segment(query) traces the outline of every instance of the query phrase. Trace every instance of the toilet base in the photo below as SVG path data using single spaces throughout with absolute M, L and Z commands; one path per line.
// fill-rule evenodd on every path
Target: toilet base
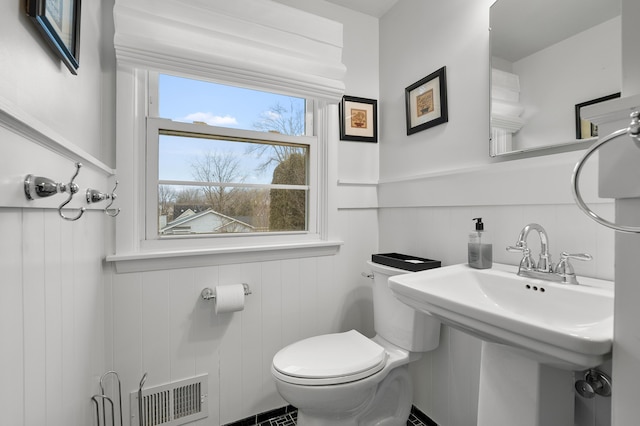
M 338 412 L 334 410 L 320 411 L 315 408 L 298 407 L 298 419 L 297 426 L 404 426 L 409 418 L 412 402 L 412 385 L 407 365 L 403 365 L 392 370 L 385 379 L 369 392 L 358 406 L 346 411 Z

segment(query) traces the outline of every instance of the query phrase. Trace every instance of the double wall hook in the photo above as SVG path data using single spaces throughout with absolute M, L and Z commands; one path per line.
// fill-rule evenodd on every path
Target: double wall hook
M 86 192 L 86 197 L 87 203 L 93 203 L 102 201 L 106 200 L 110 200 L 110 203 L 105 207 L 104 212 L 107 215 L 111 217 L 116 217 L 120 212 L 120 208 L 110 209 L 111 206 L 114 202 L 117 197 L 115 191 L 118 185 L 118 181 L 116 181 L 113 190 L 109 193 L 104 193 L 94 189 L 89 188 Z
M 78 162 L 75 164 L 76 170 L 69 183 L 58 183 L 46 177 L 36 176 L 30 174 L 25 177 L 24 184 L 24 191 L 28 200 L 33 200 L 37 197 L 41 198 L 51 196 L 58 193 L 69 193 L 68 198 L 58 208 L 58 212 L 61 217 L 66 220 L 73 221 L 77 220 L 85 213 L 85 208 L 81 207 L 78 214 L 74 217 L 68 217 L 63 214 L 62 210 L 72 199 L 75 194 L 79 191 L 79 187 L 74 181 L 78 175 L 82 164 Z

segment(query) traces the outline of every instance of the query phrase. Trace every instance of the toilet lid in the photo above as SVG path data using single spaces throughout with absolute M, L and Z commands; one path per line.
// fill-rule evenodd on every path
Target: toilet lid
M 316 336 L 296 342 L 282 349 L 273 358 L 273 368 L 282 375 L 301 379 L 305 382 L 309 379 L 324 379 L 323 382 L 342 383 L 366 377 L 379 371 L 383 368 L 386 362 L 386 352 L 384 348 L 356 331 L 352 330 L 347 332 Z

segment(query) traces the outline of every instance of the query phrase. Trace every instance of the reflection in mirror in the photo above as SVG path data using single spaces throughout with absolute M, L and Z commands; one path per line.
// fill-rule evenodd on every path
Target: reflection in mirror
M 498 0 L 490 7 L 491 79 L 491 156 L 536 150 L 585 142 L 576 138 L 576 105 L 620 92 L 621 84 L 621 28 L 619 0 Z

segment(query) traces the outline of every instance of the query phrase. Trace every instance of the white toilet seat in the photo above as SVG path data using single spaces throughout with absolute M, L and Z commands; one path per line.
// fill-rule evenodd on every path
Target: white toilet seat
M 347 383 L 368 377 L 378 372 L 384 368 L 388 356 L 384 348 L 355 330 L 346 332 L 321 335 L 299 341 L 288 346 L 279 351 L 273 358 L 272 371 L 275 377 L 285 382 L 296 384 L 314 386 Z

